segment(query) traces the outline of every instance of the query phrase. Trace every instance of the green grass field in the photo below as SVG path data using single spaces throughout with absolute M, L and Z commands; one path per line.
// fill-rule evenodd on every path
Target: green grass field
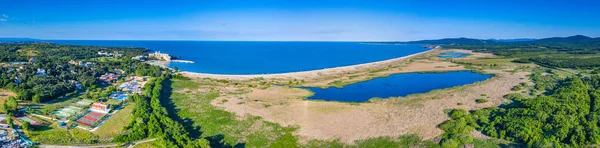
M 60 145 L 86 145 L 104 143 L 111 142 L 106 140 L 100 140 L 99 137 L 91 133 L 91 132 L 76 128 L 68 130 L 58 127 L 56 122 L 51 124 L 52 125 L 37 127 L 30 132 L 26 132 L 26 136 L 31 140 L 38 143 Z
M 108 104 L 112 106 L 113 105 L 119 105 L 122 101 L 117 100 L 113 99 L 108 99 L 106 102 L 106 104 Z
M 516 59 L 517 58 L 490 58 L 488 59 L 474 59 L 460 60 L 456 60 L 454 61 L 469 63 L 476 65 L 483 64 L 495 64 L 507 66 L 514 65 L 518 64 L 516 63 L 510 62 L 512 61 Z
M 210 142 L 221 141 L 226 145 L 232 146 L 244 143 L 246 147 L 268 147 L 275 144 L 296 144 L 295 137 L 290 134 L 295 131 L 296 127 L 282 127 L 277 124 L 263 121 L 258 117 L 250 117 L 241 121 L 232 113 L 220 109 L 210 104 L 210 101 L 220 96 L 218 92 L 201 93 L 195 94 L 175 91 L 187 88 L 191 90 L 198 88 L 200 84 L 184 80 L 174 80 L 172 85 L 174 92 L 171 96 L 175 106 L 179 109 L 178 115 L 182 118 L 186 119 L 190 119 L 194 122 L 193 125 L 201 127 L 203 137 L 211 137 L 208 139 L 217 139 Z
M 116 136 L 125 132 L 124 127 L 130 122 L 132 117 L 133 117 L 132 112 L 134 105 L 133 103 L 129 103 L 126 105 L 120 110 L 116 113 L 111 116 L 108 120 L 92 133 L 103 138 L 112 137 Z
M 154 148 L 154 145 L 153 147 L 152 142 L 147 142 L 149 143 L 145 143 L 139 144 L 134 146 L 133 148 Z

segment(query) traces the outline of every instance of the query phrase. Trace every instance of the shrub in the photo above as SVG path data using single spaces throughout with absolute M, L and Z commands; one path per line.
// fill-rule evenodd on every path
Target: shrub
M 478 103 L 485 103 L 489 101 L 486 99 L 476 99 L 475 102 Z
M 519 86 L 514 86 L 514 87 L 510 89 L 513 91 L 518 91 L 523 89 L 522 86 L 518 85 Z

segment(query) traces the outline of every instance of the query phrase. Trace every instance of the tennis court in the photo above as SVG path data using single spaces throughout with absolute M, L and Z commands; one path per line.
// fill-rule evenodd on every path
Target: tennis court
M 61 119 L 65 119 L 75 114 L 80 112 L 82 109 L 82 108 L 74 106 L 66 106 L 68 107 L 61 108 L 61 109 L 54 112 L 53 113 L 57 118 Z
M 28 122 L 32 125 L 39 125 L 39 122 L 29 117 L 25 116 L 21 117 L 19 117 L 18 120 L 20 120 L 22 122 Z
M 81 100 L 75 103 L 74 104 L 78 106 L 88 106 L 94 102 L 92 100 L 84 99 L 82 100 Z
M 84 124 L 84 125 L 93 126 L 103 118 L 106 114 L 98 112 L 90 111 L 76 121 L 79 123 Z

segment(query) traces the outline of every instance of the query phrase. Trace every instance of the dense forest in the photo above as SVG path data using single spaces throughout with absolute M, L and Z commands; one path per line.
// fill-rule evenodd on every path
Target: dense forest
M 582 78 L 578 77 L 571 77 L 559 80 L 556 87 L 551 91 L 552 93 L 532 98 L 527 98 L 519 94 L 506 95 L 508 99 L 512 100 L 512 103 L 504 105 L 500 107 L 488 108 L 469 112 L 462 110 L 455 110 L 450 112 L 451 120 L 445 122 L 439 126 L 446 132 L 443 136 L 442 144 L 450 147 L 462 144 L 470 144 L 473 140 L 470 133 L 473 129 L 481 130 L 484 134 L 494 137 L 508 140 L 513 142 L 525 144 L 532 147 L 564 147 L 590 145 L 596 145 L 600 143 L 600 76 L 596 76 Z
M 122 71 L 126 75 L 159 76 L 163 73 L 161 67 L 151 66 L 131 59 L 132 56 L 140 55 L 147 51 L 147 49 L 137 48 L 128 48 L 106 47 L 86 46 L 64 45 L 44 43 L 8 43 L 0 43 L 0 74 L 0 88 L 6 88 L 18 94 L 17 100 L 31 101 L 37 103 L 51 100 L 61 96 L 67 93 L 75 91 L 75 81 L 81 83 L 84 87 L 95 88 L 99 83 L 97 79 L 100 75 L 117 71 Z M 123 55 L 119 57 L 104 57 L 98 54 L 98 52 L 107 52 L 111 53 L 116 52 Z M 73 60 L 92 63 L 92 65 L 84 65 L 68 63 Z M 41 74 L 39 70 L 44 71 Z
M 474 43 L 464 42 L 460 43 L 443 45 L 443 47 L 450 48 L 467 49 L 482 52 L 488 52 L 493 54 L 510 58 L 518 58 L 513 62 L 528 63 L 532 62 L 542 66 L 554 68 L 566 68 L 589 69 L 595 69 L 600 67 L 600 38 L 594 38 L 578 35 L 579 36 L 548 38 L 533 41 L 515 42 L 502 42 Z
M 96 53 L 101 52 L 106 52 L 110 53 L 114 52 L 118 52 L 122 54 L 126 57 L 131 57 L 143 54 L 149 50 L 142 48 L 120 47 L 112 47 L 90 46 L 69 45 L 59 44 L 46 43 L 42 42 L 0 42 L 0 62 L 10 62 L 27 61 L 29 58 L 34 57 L 39 61 L 46 62 L 52 62 L 58 60 L 75 60 L 95 58 L 102 57 Z

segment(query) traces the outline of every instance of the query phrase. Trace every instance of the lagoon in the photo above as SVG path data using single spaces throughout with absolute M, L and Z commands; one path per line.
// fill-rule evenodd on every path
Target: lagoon
M 456 86 L 460 86 L 486 80 L 492 77 L 492 75 L 479 73 L 470 71 L 455 71 L 453 72 L 429 73 L 408 73 L 396 74 L 381 78 L 376 78 L 368 81 L 351 84 L 341 88 L 336 88 L 332 87 L 324 89 L 320 88 L 305 88 L 314 92 L 314 95 L 307 98 L 309 100 L 322 100 L 329 101 L 352 102 L 364 102 L 375 97 L 383 98 L 396 97 L 403 97 L 412 94 L 424 93 L 438 89 L 450 88 Z
M 200 73 L 221 74 L 265 74 L 282 73 L 315 70 L 373 62 L 397 58 L 429 50 L 421 45 L 366 44 L 355 42 L 273 42 L 251 41 L 117 41 L 95 40 L 53 40 L 48 42 L 63 44 L 84 45 L 140 47 L 147 48 L 153 51 L 159 51 L 180 57 L 183 60 L 195 61 L 195 64 L 191 64 L 175 62 L 170 62 L 168 66 L 172 68 L 176 66 L 181 70 Z
M 461 58 L 469 55 L 471 54 L 460 52 L 442 52 L 441 54 L 440 52 L 439 58 L 450 58 L 448 59 Z

